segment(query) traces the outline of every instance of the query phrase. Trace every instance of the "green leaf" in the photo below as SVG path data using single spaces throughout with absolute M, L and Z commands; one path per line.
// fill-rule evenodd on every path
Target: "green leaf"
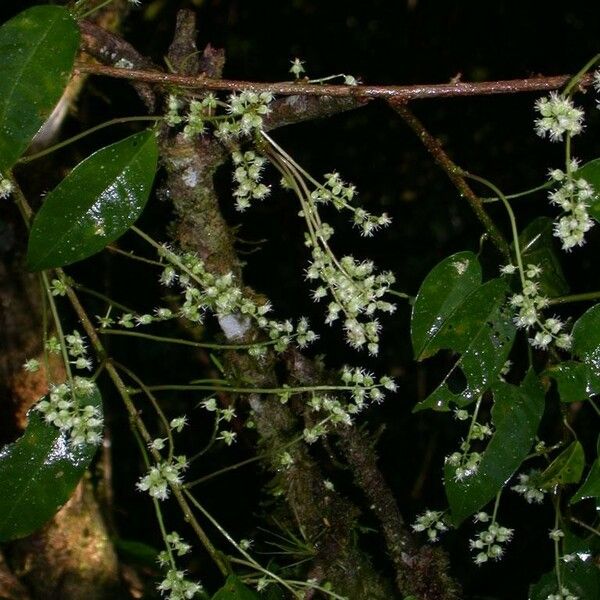
M 34 136 L 45 122 L 60 99 L 69 80 L 79 42 L 79 29 L 70 14 L 63 6 L 43 6 L 31 7 L 0 26 L 0 172 L 10 168 L 27 148 Z
M 597 457 L 592 465 L 584 483 L 580 487 L 570 500 L 570 504 L 573 504 L 587 498 L 595 498 L 600 500 L 600 434 L 597 440 Z
M 585 481 L 570 500 L 570 504 L 573 504 L 587 498 L 600 498 L 600 459 L 596 459 L 591 468 Z
M 212 600 L 260 600 L 260 596 L 253 590 L 244 585 L 236 576 L 230 575 L 227 579 L 225 585 L 213 596 Z
M 54 426 L 45 422 L 37 411 L 31 410 L 28 415 L 29 421 L 24 433 L 17 441 L 4 447 L 0 452 L 0 480 L 2 484 L 2 492 L 0 496 L 0 542 L 21 538 L 35 531 L 51 518 L 68 499 L 87 468 L 97 449 L 96 445 L 88 444 L 72 447 L 64 433 Z M 85 404 L 92 404 L 102 410 L 100 392 L 95 388 L 91 395 L 85 399 Z
M 600 596 L 600 571 L 594 563 L 594 556 L 597 552 L 593 545 L 592 540 L 587 540 L 577 537 L 568 530 L 563 528 L 565 536 L 563 541 L 564 545 L 563 549 L 565 554 L 574 554 L 576 559 L 567 563 L 561 563 L 561 581 L 563 586 L 567 587 L 570 592 L 581 600 L 597 600 Z M 530 587 L 528 600 L 547 600 L 548 596 L 557 593 L 557 581 L 556 572 L 552 570 L 542 576 L 538 582 Z
M 451 519 L 457 527 L 466 518 L 479 510 L 495 497 L 498 492 L 518 468 L 531 449 L 544 409 L 544 391 L 533 371 L 529 371 L 520 387 L 499 381 L 493 386 L 494 404 L 491 412 L 494 432 L 483 454 L 477 473 L 461 481 L 456 481 L 455 476 L 456 468 L 449 465 L 445 467 L 445 488 L 451 511 Z
M 572 352 L 582 360 L 590 369 L 593 385 L 596 387 L 600 386 L 600 304 L 596 304 L 586 311 L 578 320 L 575 324 L 572 331 Z
M 600 159 L 595 159 L 582 166 L 576 173 L 576 177 L 582 177 L 591 185 L 596 193 L 590 202 L 589 213 L 596 221 L 600 222 Z
M 516 331 L 510 316 L 505 309 L 505 301 L 508 289 L 507 284 L 503 279 L 494 279 L 475 289 L 462 303 L 444 323 L 436 335 L 434 342 L 436 348 L 445 348 L 458 352 L 461 356 L 445 379 L 431 395 L 415 407 L 415 411 L 431 408 L 442 411 L 449 410 L 449 403 L 453 402 L 459 406 L 465 406 L 477 399 L 495 380 L 504 366 L 513 343 Z M 460 369 L 466 378 L 466 386 L 461 392 L 452 392 L 449 383 L 456 369 Z
M 411 335 L 415 358 L 421 360 L 434 354 L 439 348 L 432 344 L 441 328 L 452 316 L 454 312 L 469 294 L 481 284 L 481 268 L 476 256 L 471 252 L 465 251 L 449 256 L 433 268 L 422 283 L 413 306 L 411 321 Z
M 567 403 L 584 401 L 594 394 L 600 393 L 600 382 L 597 377 L 594 377 L 589 366 L 587 364 L 574 361 L 565 361 L 546 369 L 545 374 L 553 378 L 557 383 L 558 391 L 561 401 Z
M 540 488 L 550 489 L 556 485 L 563 484 L 578 483 L 581 478 L 585 464 L 585 457 L 582 445 L 577 441 L 573 441 L 565 450 L 559 454 L 540 476 L 539 482 Z
M 150 193 L 156 170 L 158 152 L 153 130 L 148 130 L 129 137 L 96 152 L 82 162 L 48 195 L 34 220 L 30 235 L 27 261 L 29 269 L 34 271 L 67 265 L 93 255 L 126 232 L 143 211 Z
M 542 269 L 542 273 L 537 281 L 541 295 L 552 298 L 564 295 L 569 292 L 569 286 L 564 276 L 558 256 L 555 250 L 555 238 L 553 234 L 553 221 L 547 217 L 538 217 L 533 221 L 520 233 L 519 240 L 524 265 L 532 264 L 539 265 Z
M 127 561 L 154 568 L 159 554 L 159 551 L 155 548 L 143 542 L 118 538 L 114 540 L 114 545 L 119 555 Z

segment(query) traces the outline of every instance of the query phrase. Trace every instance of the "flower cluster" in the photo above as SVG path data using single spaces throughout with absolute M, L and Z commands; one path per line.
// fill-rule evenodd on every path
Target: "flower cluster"
M 177 253 L 166 245 L 161 248 L 161 255 L 168 260 L 160 276 L 160 282 L 166 286 L 180 286 L 183 302 L 179 311 L 175 311 L 162 307 L 156 309 L 153 314 L 135 315 L 131 313 L 125 313 L 116 321 L 121 327 L 129 328 L 180 317 L 196 323 L 203 322 L 205 314 L 209 311 L 216 315 L 228 339 L 242 338 L 249 329 L 252 321 L 267 334 L 269 341 L 249 345 L 248 352 L 252 355 L 258 357 L 265 355 L 267 345 L 271 346 L 278 352 L 283 352 L 294 340 L 301 349 L 318 338 L 317 334 L 310 329 L 307 319 L 301 318 L 295 326 L 289 320 L 281 322 L 267 317 L 272 309 L 268 302 L 259 303 L 246 296 L 231 272 L 221 275 L 212 274 L 206 269 L 203 261 L 194 253 Z M 109 316 L 97 317 L 103 327 L 110 327 L 115 321 Z
M 501 544 L 509 542 L 513 536 L 513 530 L 499 525 L 496 521 L 492 521 L 486 530 L 482 531 L 473 539 L 469 541 L 470 548 L 476 552 L 474 560 L 475 564 L 480 565 L 488 561 L 490 558 L 498 560 L 504 555 L 504 549 Z M 490 516 L 484 512 L 479 512 L 475 518 L 477 522 L 489 522 Z
M 553 594 L 549 594 L 545 600 L 579 600 L 579 597 L 575 595 L 565 586 L 561 586 L 560 590 Z
M 13 189 L 13 185 L 11 181 L 0 174 L 0 199 L 4 199 L 8 197 L 12 193 Z
M 96 389 L 94 383 L 88 379 L 75 377 L 72 383 L 64 383 L 52 386 L 48 395 L 35 405 L 35 409 L 43 415 L 46 422 L 52 424 L 67 435 L 71 446 L 79 446 L 83 444 L 99 444 L 102 438 L 103 419 L 99 408 L 88 401 Z
M 569 168 L 566 173 L 559 169 L 550 170 L 550 179 L 559 186 L 548 194 L 551 204 L 559 206 L 563 211 L 563 215 L 554 223 L 554 235 L 561 240 L 563 250 L 569 251 L 576 246 L 582 246 L 585 242 L 585 235 L 594 224 L 588 212 L 589 203 L 595 198 L 596 194 L 590 183 L 583 178 L 575 176 L 579 165 L 576 160 L 572 160 Z
M 50 354 L 60 354 L 62 349 L 60 342 L 56 336 L 50 336 L 46 341 L 44 347 L 46 351 Z
M 209 412 L 214 412 L 216 416 L 216 428 L 223 422 L 230 423 L 237 415 L 234 408 L 230 406 L 225 408 L 219 408 L 219 407 L 215 398 L 211 397 L 201 402 L 200 405 Z M 231 430 L 221 430 L 216 439 L 224 442 L 227 446 L 231 446 L 235 441 L 237 437 L 237 433 Z
M 321 185 L 311 192 L 311 200 L 316 204 L 332 204 L 336 209 L 340 210 L 345 209 L 353 212 L 353 224 L 361 229 L 362 236 L 372 236 L 379 228 L 387 226 L 391 223 L 391 218 L 385 213 L 379 216 L 373 215 L 364 209 L 352 206 L 351 203 L 356 194 L 356 189 L 354 185 L 345 183 L 336 171 L 324 175 L 325 181 L 324 185 Z
M 194 137 L 205 133 L 207 123 L 214 120 L 214 113 L 217 107 L 218 101 L 216 97 L 213 93 L 209 93 L 200 100 L 192 99 L 189 103 L 188 111 L 185 115 L 181 112 L 184 106 L 184 101 L 173 95 L 169 95 L 167 102 L 167 111 L 165 118 L 168 125 L 172 127 L 185 123 L 183 134 L 185 138 L 190 139 Z
M 517 328 L 524 329 L 537 328 L 535 335 L 528 340 L 534 348 L 545 349 L 553 342 L 560 349 L 569 349 L 571 345 L 571 335 L 564 331 L 565 325 L 558 317 L 544 318 L 540 311 L 550 305 L 547 297 L 541 294 L 538 280 L 543 271 L 538 265 L 528 264 L 523 273 L 522 291 L 511 296 L 509 303 L 517 312 L 513 320 Z M 517 268 L 513 265 L 506 265 L 500 270 L 504 274 L 513 274 Z
M 251 151 L 242 152 L 236 151 L 232 153 L 232 158 L 235 168 L 233 175 L 233 179 L 236 186 L 233 193 L 236 200 L 236 209 L 241 212 L 248 208 L 252 199 L 261 200 L 268 196 L 270 192 L 270 187 L 261 182 L 262 172 L 267 159 Z
M 168 570 L 163 580 L 158 584 L 157 588 L 167 600 L 188 600 L 193 598 L 198 594 L 204 591 L 202 587 L 199 583 L 190 581 L 185 578 L 185 571 L 179 570 L 173 568 Z
M 228 99 L 227 110 L 231 118 L 219 121 L 215 131 L 215 136 L 220 139 L 225 140 L 245 136 L 250 136 L 254 133 L 258 132 L 262 129 L 264 117 L 271 112 L 269 105 L 274 99 L 273 95 L 269 92 L 263 92 L 259 93 L 245 90 L 238 94 L 231 94 Z
M 456 481 L 462 481 L 476 473 L 482 460 L 482 455 L 478 452 L 472 452 L 464 451 L 462 452 L 455 452 L 448 456 L 445 461 L 446 463 L 455 468 L 455 472 L 454 477 Z
M 191 139 L 196 136 L 206 134 L 208 124 L 214 125 L 214 135 L 221 140 L 227 140 L 244 136 L 250 136 L 262 129 L 264 117 L 271 112 L 269 105 L 273 100 L 273 95 L 269 92 L 258 93 L 246 90 L 238 94 L 233 93 L 228 98 L 227 102 L 220 101 L 213 93 L 208 93 L 201 99 L 192 99 L 189 103 L 187 111 L 184 115 L 185 102 L 173 94 L 168 97 L 165 119 L 167 124 L 172 127 L 184 124 L 183 133 L 184 137 Z M 226 114 L 216 114 L 218 107 L 225 108 Z
M 541 137 L 547 137 L 552 141 L 562 141 L 564 133 L 570 136 L 578 135 L 583 128 L 584 113 L 582 109 L 576 107 L 570 97 L 561 95 L 553 91 L 546 97 L 538 99 L 534 105 L 540 116 L 535 122 L 535 129 L 537 134 Z
M 390 377 L 384 376 L 377 381 L 373 375 L 360 368 L 352 369 L 346 366 L 341 370 L 340 377 L 346 388 L 340 388 L 340 392 L 350 391 L 350 402 L 342 402 L 338 397 L 331 394 L 313 393 L 308 403 L 311 412 L 318 416 L 318 423 L 304 428 L 303 437 L 305 442 L 311 444 L 328 434 L 328 424 L 333 426 L 340 425 L 348 426 L 352 424 L 352 418 L 367 406 L 367 401 L 374 402 L 381 402 L 385 395 L 385 391 L 395 391 L 398 387 Z M 288 401 L 289 393 L 280 394 L 282 402 Z
M 164 550 L 159 553 L 157 560 L 161 566 L 165 566 L 170 563 L 170 558 L 171 554 L 177 554 L 177 556 L 183 556 L 187 554 L 191 551 L 191 545 L 185 542 L 177 532 L 173 532 L 165 536 L 165 541 L 169 548 L 169 550 Z
M 438 541 L 440 533 L 447 531 L 448 527 L 443 519 L 443 513 L 440 511 L 435 511 L 428 510 L 417 517 L 415 522 L 412 526 L 412 529 L 416 532 L 421 532 L 426 531 L 429 542 L 434 542 Z
M 473 441 L 482 441 L 489 437 L 493 434 L 493 428 L 488 424 L 477 422 L 477 417 L 479 406 L 479 402 L 473 415 L 467 436 L 461 443 L 460 448 L 461 452 L 455 452 L 446 457 L 445 463 L 455 468 L 454 477 L 456 481 L 462 481 L 476 473 L 482 459 L 482 453 L 471 450 L 471 445 Z M 465 421 L 470 417 L 469 412 L 465 409 L 456 409 L 454 415 L 460 421 Z
M 182 474 L 188 467 L 187 457 L 183 456 L 176 456 L 170 462 L 164 461 L 151 466 L 147 474 L 140 479 L 136 486 L 141 491 L 148 491 L 149 495 L 160 500 L 168 499 L 170 486 L 180 485 L 183 481 Z
M 65 342 L 68 354 L 73 360 L 69 362 L 79 369 L 91 370 L 92 365 L 91 359 L 87 355 L 87 346 L 85 341 L 81 335 L 76 329 L 72 333 L 65 336 Z
M 379 349 L 379 334 L 381 326 L 378 320 L 373 317 L 377 310 L 392 314 L 395 310 L 395 305 L 382 299 L 396 279 L 391 272 L 375 273 L 373 261 L 358 261 L 351 256 L 344 256 L 339 262 L 329 253 L 313 244 L 309 236 L 307 236 L 307 245 L 312 246 L 312 259 L 306 273 L 306 279 L 322 283 L 313 292 L 314 301 L 318 301 L 329 295 L 331 299 L 328 305 L 326 323 L 331 324 L 342 316 L 347 340 L 350 346 L 357 349 L 367 345 L 368 351 L 375 356 Z
M 185 572 L 176 569 L 174 559 L 175 554 L 180 557 L 188 554 L 191 550 L 191 545 L 185 542 L 177 532 L 173 532 L 165 536 L 165 542 L 168 548 L 162 551 L 158 554 L 157 561 L 161 567 L 170 566 L 163 580 L 158 584 L 157 588 L 164 596 L 170 600 L 182 600 L 194 598 L 198 594 L 204 592 L 200 583 L 190 581 L 185 579 Z
M 519 483 L 511 487 L 512 490 L 523 496 L 528 503 L 541 503 L 544 498 L 545 491 L 536 485 L 539 473 L 537 470 L 533 470 L 526 474 L 522 473 L 518 475 L 518 479 Z
M 198 135 L 205 133 L 206 121 L 212 117 L 217 106 L 217 100 L 215 94 L 209 93 L 201 100 L 192 100 L 189 105 L 189 110 L 185 118 L 186 125 L 183 130 L 184 137 L 190 139 Z

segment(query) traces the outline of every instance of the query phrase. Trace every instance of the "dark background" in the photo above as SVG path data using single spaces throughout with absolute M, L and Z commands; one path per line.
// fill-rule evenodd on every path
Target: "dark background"
M 344 72 L 372 84 L 442 83 L 457 76 L 474 81 L 573 73 L 598 51 L 599 2 L 565 2 L 556 7 L 547 2 L 320 1 L 208 1 L 184 2 L 158 0 L 131 12 L 122 33 L 142 52 L 161 64 L 172 35 L 177 8 L 194 7 L 198 14 L 201 47 L 208 42 L 227 51 L 226 78 L 277 82 L 287 79 L 291 58 L 301 57 L 311 78 Z M 325 329 L 319 308 L 312 305 L 302 273 L 307 257 L 294 199 L 278 191 L 242 216 L 231 210 L 228 170 L 218 174 L 224 212 L 244 240 L 263 240 L 247 258 L 246 282 L 271 298 L 280 318 L 308 314 L 323 337 L 311 352 L 328 354 L 328 365 L 359 364 L 397 376 L 400 391 L 368 414 L 369 430 L 385 426 L 378 443 L 382 467 L 408 522 L 425 509 L 445 506 L 441 478 L 443 456 L 455 448 L 464 431 L 446 415 L 428 414 L 410 415 L 413 405 L 435 387 L 452 362 L 446 355 L 418 364 L 412 361 L 409 334 L 410 307 L 399 300 L 397 314 L 384 320 L 381 360 L 373 362 L 343 346 L 339 329 Z M 384 103 L 374 102 L 364 108 L 323 121 L 294 126 L 275 132 L 276 139 L 316 177 L 335 169 L 359 188 L 359 201 L 375 213 L 386 209 L 395 219 L 391 228 L 366 241 L 334 214 L 327 216 L 339 232 L 334 245 L 338 252 L 374 258 L 381 268 L 393 270 L 398 280 L 395 288 L 414 295 L 426 274 L 439 260 L 458 250 L 478 251 L 481 228 L 468 207 L 402 121 Z M 415 102 L 412 107 L 460 166 L 496 182 L 507 194 L 540 184 L 548 168 L 561 166 L 563 148 L 536 137 L 533 130 L 535 93 L 512 96 L 426 100 Z M 470 559 L 466 541 L 474 533 L 470 525 L 445 537 L 444 544 L 451 554 L 453 571 L 469 598 L 526 599 L 527 585 L 553 566 L 547 531 L 552 525 L 549 506 L 532 508 L 511 492 L 505 494 L 500 516 L 501 523 L 518 529 L 502 563 L 476 568 Z M 269 475 L 249 467 L 213 481 L 198 489 L 201 500 L 235 537 L 262 537 L 252 527 L 270 512 L 261 489 Z M 158 545 L 149 501 L 131 490 L 141 468 L 122 413 L 109 409 L 114 442 L 118 525 L 122 537 Z M 71 273 L 124 302 L 148 311 L 155 305 L 153 275 L 118 258 L 102 257 L 81 263 Z M 65 128 L 68 134 L 115 116 L 144 113 L 144 108 L 126 83 L 92 78 Z M 150 383 L 182 381 L 200 376 L 195 358 L 148 344 L 113 344 L 113 350 Z M 598 228 L 594 228 L 585 247 L 561 258 L 574 292 L 596 289 Z M 190 408 L 203 398 L 163 397 L 170 415 L 185 409 L 193 423 L 182 436 L 182 451 L 191 454 L 207 440 L 206 413 Z M 59 179 L 66 169 L 93 149 L 122 137 L 128 129 L 106 130 L 40 167 L 48 177 Z M 255 439 L 242 433 L 240 443 L 228 452 L 215 451 L 193 467 L 191 476 L 199 476 L 253 455 Z M 588 110 L 588 133 L 575 141 L 574 153 L 585 161 L 600 156 L 595 100 L 591 92 L 580 100 Z M 143 216 L 142 227 L 165 239 L 164 224 L 171 219 L 168 204 L 157 199 Z M 521 227 L 538 214 L 554 214 L 542 194 L 518 201 L 517 218 Z M 496 273 L 498 256 L 487 243 L 481 255 L 489 277 Z M 209 565 L 203 557 L 187 566 L 210 585 Z M 387 570 L 376 535 L 366 535 L 366 546 Z M 4 1 L 0 9 L 6 18 L 33 3 Z M 503 231 L 509 234 L 505 212 L 495 205 L 489 211 Z M 122 247 L 139 247 L 135 239 L 125 237 Z M 549 442 L 558 433 L 549 427 Z M 339 487 L 348 483 L 339 475 Z

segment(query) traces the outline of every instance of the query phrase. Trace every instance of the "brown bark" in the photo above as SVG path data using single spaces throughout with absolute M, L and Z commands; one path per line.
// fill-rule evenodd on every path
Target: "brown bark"
M 313 543 L 316 551 L 314 572 L 320 581 L 330 581 L 337 592 L 353 600 L 368 598 L 386 600 L 390 597 L 387 585 L 355 543 L 355 531 L 359 510 L 348 500 L 335 492 L 328 492 L 323 485 L 325 477 L 305 446 L 296 444 L 288 450 L 293 458 L 293 465 L 283 470 L 278 462 L 279 451 L 297 432 L 298 423 L 291 411 L 276 398 L 255 397 L 250 398 L 262 449 L 274 458 L 269 467 L 277 473 L 278 484 L 284 493 L 292 523 L 301 528 Z M 165 129 L 161 141 L 161 153 L 167 173 L 166 189 L 177 214 L 173 234 L 181 248 L 197 253 L 213 273 L 233 272 L 241 282 L 241 264 L 234 247 L 234 237 L 221 212 L 213 183 L 214 172 L 227 158 L 226 150 L 215 140 L 205 137 L 192 141 Z M 257 386 L 275 384 L 277 379 L 272 358 L 268 364 L 259 363 L 247 355 L 230 353 L 223 364 L 233 372 L 243 373 L 245 379 Z M 188 55 L 194 42 L 189 37 L 196 29 L 189 23 L 189 14 L 178 19 L 178 28 L 169 58 L 171 64 L 181 64 L 181 51 Z M 246 336 L 252 338 L 261 334 L 253 329 Z

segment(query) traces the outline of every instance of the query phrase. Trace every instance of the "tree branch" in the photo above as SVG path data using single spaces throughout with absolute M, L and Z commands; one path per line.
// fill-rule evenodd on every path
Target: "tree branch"
M 106 76 L 142 82 L 200 90 L 225 91 L 236 91 L 249 90 L 259 92 L 269 91 L 277 95 L 293 95 L 324 96 L 369 99 L 380 98 L 389 100 L 406 101 L 421 99 L 467 96 L 509 94 L 552 90 L 559 89 L 569 81 L 571 76 L 567 75 L 481 82 L 462 82 L 438 84 L 398 85 L 341 85 L 313 84 L 306 81 L 290 82 L 254 82 L 211 78 L 201 74 L 197 76 L 181 75 L 154 70 L 118 68 L 114 67 L 77 63 L 74 72 Z M 592 75 L 587 75 L 581 79 L 579 86 L 584 87 L 592 83 Z

